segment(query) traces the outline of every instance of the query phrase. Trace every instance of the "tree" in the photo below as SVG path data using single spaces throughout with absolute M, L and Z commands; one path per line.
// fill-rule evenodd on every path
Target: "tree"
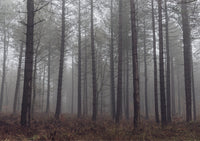
M 158 0 L 158 6 L 159 22 L 159 65 L 160 73 L 159 71 L 160 75 L 160 95 L 161 111 L 161 122 L 162 126 L 165 126 L 166 124 L 166 110 L 165 93 L 165 89 L 164 74 L 164 70 L 163 49 L 163 33 L 162 16 L 162 0 Z
M 63 70 L 64 60 L 65 44 L 65 0 L 62 0 L 62 20 L 61 33 L 62 31 L 61 36 L 61 40 L 60 55 L 59 71 L 58 77 L 58 81 L 57 94 L 57 100 L 56 107 L 55 118 L 58 119 L 59 119 L 59 116 L 61 112 L 61 102 L 62 96 L 61 98 L 62 94 L 61 96 L 62 90 L 62 86 Z
M 119 123 L 119 121 L 122 115 L 122 0 L 119 0 L 119 29 L 118 33 L 119 31 L 118 36 L 118 74 L 117 89 L 117 104 L 116 119 L 116 123 Z
M 3 101 L 4 97 L 4 90 L 6 78 L 6 67 L 7 53 L 7 49 L 8 45 L 7 36 L 8 36 L 6 31 L 6 27 L 5 18 L 4 21 L 4 26 L 3 30 L 4 34 L 3 39 L 3 60 L 2 75 L 2 81 L 1 86 L 0 101 L 0 112 L 2 112 Z
M 92 78 L 93 94 L 93 105 L 92 120 L 95 121 L 96 121 L 97 113 L 97 89 L 96 74 L 96 65 L 95 52 L 94 37 L 94 25 L 93 21 L 94 23 L 93 16 L 94 16 L 93 9 L 93 0 L 91 0 L 91 47 L 92 63 Z
M 146 42 L 146 22 L 144 18 L 144 70 L 145 84 L 145 109 L 146 119 L 149 119 L 148 106 L 148 95 L 147 91 L 148 87 L 147 84 L 148 86 L 148 82 L 147 69 L 147 51 L 146 47 L 147 49 Z
M 28 125 L 30 125 L 31 100 L 32 86 L 32 81 L 33 63 L 33 47 L 34 41 L 33 43 L 34 31 L 34 0 L 27 0 L 27 24 L 26 41 L 26 46 L 25 61 L 24 78 L 23 98 L 22 101 L 21 119 L 21 124 L 22 126 L 26 126 L 28 121 Z
M 191 34 L 189 22 L 188 10 L 187 6 L 187 2 L 186 0 L 182 0 L 181 7 L 182 22 L 183 34 L 183 42 L 184 48 L 183 46 L 184 54 L 184 69 L 185 83 L 186 105 L 186 121 L 189 122 L 192 120 L 191 102 L 191 74 L 192 76 L 191 69 L 191 39 L 190 34 Z
M 47 100 L 46 109 L 46 113 L 49 113 L 50 108 L 49 110 L 50 104 L 50 77 L 51 63 L 50 64 L 51 60 L 51 48 L 49 44 L 48 51 L 48 76 L 47 89 Z
M 17 73 L 16 87 L 15 90 L 14 100 L 13 104 L 14 102 L 13 107 L 13 113 L 14 115 L 17 111 L 17 104 L 19 97 L 19 91 L 20 85 L 21 71 L 22 62 L 23 50 L 23 44 L 25 43 L 21 42 L 20 50 L 19 59 Z
M 168 26 L 168 19 L 167 0 L 164 1 L 165 5 L 165 23 L 166 29 L 165 27 L 166 31 L 166 45 L 167 61 L 166 79 L 167 81 L 166 80 L 167 85 L 166 83 L 167 87 L 166 91 L 167 93 L 167 121 L 170 122 L 171 122 L 171 98 L 170 89 L 171 91 L 170 86 L 171 88 L 170 80 L 171 82 L 170 77 L 170 58 L 169 45 L 169 41 Z
M 81 113 L 81 1 L 79 0 L 78 13 L 78 116 L 80 119 Z
M 153 38 L 153 52 L 154 68 L 154 92 L 155 108 L 155 119 L 158 124 L 159 122 L 159 118 L 158 103 L 158 95 L 157 80 L 157 62 L 156 47 L 156 43 L 155 28 L 155 23 L 154 8 L 154 0 L 151 0 L 152 8 L 152 22 Z
M 113 44 L 114 40 L 113 25 L 113 0 L 111 0 L 111 6 L 110 11 L 111 23 L 110 28 L 111 32 L 110 53 L 110 79 L 111 87 L 110 85 L 111 90 L 110 88 L 111 94 L 111 107 L 112 117 L 114 120 L 115 116 L 115 85 L 114 70 L 114 44 L 113 46 L 114 42 Z
M 139 71 L 138 64 L 137 47 L 137 39 L 136 22 L 136 17 L 135 4 L 135 0 L 130 0 L 131 10 L 131 24 L 132 40 L 132 59 L 133 67 L 132 65 L 133 69 L 133 79 L 134 95 L 133 93 L 134 99 L 134 127 L 137 128 L 140 121 L 140 102 L 139 85 Z

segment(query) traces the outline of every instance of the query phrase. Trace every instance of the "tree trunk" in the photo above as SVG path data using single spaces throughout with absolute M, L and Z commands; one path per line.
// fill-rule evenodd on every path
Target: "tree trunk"
M 192 94 L 193 98 L 193 118 L 195 122 L 196 120 L 196 96 L 195 89 L 194 76 L 194 72 L 193 68 L 194 70 L 193 65 L 193 61 L 191 61 L 191 69 L 192 77 L 191 75 L 192 79 L 191 77 L 192 81 L 192 85 L 191 83 L 192 87 L 192 93 L 193 95 Z M 193 60 L 192 58 L 191 60 Z M 192 57 L 192 56 L 191 55 L 191 57 Z
M 147 92 L 148 86 L 147 87 L 148 82 L 147 69 L 147 57 L 146 42 L 146 22 L 144 18 L 144 70 L 145 84 L 145 111 L 146 119 L 149 119 L 148 106 L 148 96 Z
M 122 0 L 119 0 L 119 29 L 118 33 L 119 31 L 118 36 L 118 75 L 117 90 L 117 106 L 116 119 L 116 123 L 119 123 L 120 119 L 122 116 Z
M 157 62 L 156 47 L 156 38 L 155 34 L 156 36 L 155 31 L 155 23 L 154 8 L 154 0 L 151 0 L 152 6 L 152 21 L 153 37 L 153 54 L 154 58 L 153 56 L 154 64 L 154 92 L 155 108 L 155 119 L 158 124 L 159 122 L 159 118 L 158 103 L 158 90 L 157 86 L 158 88 L 157 83 Z
M 170 122 L 171 122 L 171 98 L 170 89 L 171 91 L 170 86 L 171 88 L 170 79 L 170 57 L 169 46 L 169 42 L 168 27 L 168 17 L 167 4 L 167 0 L 163 1 L 165 2 L 165 16 L 166 32 L 166 45 L 167 61 L 166 80 L 167 90 L 166 88 L 167 96 L 167 121 Z
M 78 11 L 79 15 L 77 16 L 79 16 L 78 23 L 78 118 L 82 117 L 81 116 L 81 1 L 79 0 L 79 7 L 78 9 L 79 13 Z
M 191 40 L 190 36 L 191 36 L 190 30 L 189 19 L 186 0 L 182 0 L 181 9 L 182 20 L 183 30 L 183 35 L 184 53 L 184 69 L 185 83 L 186 105 L 186 121 L 189 122 L 192 120 L 191 102 Z
M 87 60 L 88 60 L 87 56 L 88 58 L 87 53 L 88 55 L 87 51 L 88 53 L 87 48 L 87 43 L 86 36 L 87 38 L 86 33 L 86 28 L 85 30 L 85 61 L 84 59 L 85 63 L 84 72 L 85 73 L 84 78 L 84 115 L 87 116 L 88 114 L 88 105 L 87 107 L 88 103 L 88 99 L 87 92 L 88 94 L 87 86 L 88 88 L 87 83 L 87 78 L 88 80 L 87 75 L 87 63 L 88 65 Z
M 3 103 L 4 95 L 5 82 L 6 76 L 6 66 L 7 52 L 7 45 L 6 41 L 7 43 L 6 35 L 7 37 L 6 32 L 5 25 L 4 26 L 4 30 L 3 28 L 4 32 L 4 36 L 3 34 L 4 41 L 3 46 L 4 46 L 3 51 L 3 61 L 2 76 L 1 90 L 0 97 L 0 112 L 2 112 Z M 5 20 L 4 23 L 5 24 Z
M 23 41 L 21 44 L 20 51 L 19 60 L 17 74 L 16 86 L 15 91 L 14 99 L 13 110 L 13 114 L 16 114 L 17 110 L 17 104 L 19 97 L 19 91 L 20 85 L 21 71 L 22 60 L 23 48 Z
M 36 85 L 37 71 L 37 63 L 38 51 L 40 44 L 40 38 L 37 45 L 37 46 L 35 50 L 34 66 L 33 75 L 33 83 L 32 81 L 33 85 L 33 95 L 32 99 L 33 97 L 32 102 L 31 109 L 32 119 L 34 115 L 34 112 L 35 108 L 34 110 L 35 106 L 36 94 L 37 85 Z
M 160 77 L 160 95 L 161 111 L 161 122 L 162 126 L 165 126 L 167 124 L 166 119 L 166 111 L 165 94 L 165 89 L 164 70 L 163 49 L 163 33 L 162 16 L 162 0 L 158 0 L 158 5 L 159 21 L 159 61 Z
M 140 121 L 140 103 L 139 86 L 139 71 L 138 64 L 137 47 L 137 40 L 136 23 L 136 19 L 135 4 L 135 0 L 130 0 L 131 10 L 131 19 L 132 35 L 132 54 L 133 70 L 133 79 L 134 95 L 133 93 L 134 97 L 134 127 L 137 128 Z
M 171 81 L 172 91 L 172 116 L 175 116 L 176 112 L 175 99 L 175 86 L 174 73 L 174 61 L 172 56 L 171 59 L 171 72 L 172 76 L 171 74 L 172 81 L 171 79 L 172 83 Z
M 59 72 L 58 81 L 57 96 L 57 102 L 56 107 L 55 118 L 58 119 L 59 119 L 59 116 L 61 112 L 61 101 L 62 97 L 61 99 L 62 94 L 61 96 L 62 90 L 62 84 L 63 72 L 64 58 L 65 42 L 65 0 L 62 0 L 62 28 L 61 26 L 62 30 L 61 41 L 60 53 L 60 57 Z
M 72 97 L 71 101 L 72 99 L 71 108 L 71 114 L 75 113 L 74 112 L 73 109 L 74 111 L 74 106 L 73 108 L 74 104 L 74 53 L 72 50 Z
M 22 102 L 21 119 L 21 124 L 22 126 L 26 126 L 28 121 L 28 125 L 30 125 L 30 115 L 31 101 L 32 85 L 32 81 L 33 63 L 33 45 L 34 27 L 34 0 L 27 0 L 27 25 L 26 42 L 26 47 L 25 62 L 24 79 L 23 96 Z
M 93 107 L 92 120 L 95 121 L 96 121 L 97 113 L 97 89 L 96 74 L 96 63 L 95 52 L 94 37 L 94 29 L 93 16 L 94 12 L 93 14 L 93 0 L 91 0 L 91 46 L 92 62 L 92 78 L 93 94 Z
M 113 120 L 115 117 L 115 85 L 114 70 L 114 47 L 113 43 L 114 41 L 113 24 L 113 0 L 111 0 L 111 24 L 110 26 L 111 30 L 111 38 L 110 53 L 110 78 L 111 88 L 110 86 L 111 90 L 110 90 L 111 92 L 111 110 Z
M 51 67 L 51 49 L 49 45 L 48 52 L 48 76 L 47 89 L 47 100 L 46 109 L 46 113 L 49 113 L 50 109 L 49 111 L 50 107 L 49 109 L 50 105 L 50 75 L 51 71 L 50 73 Z

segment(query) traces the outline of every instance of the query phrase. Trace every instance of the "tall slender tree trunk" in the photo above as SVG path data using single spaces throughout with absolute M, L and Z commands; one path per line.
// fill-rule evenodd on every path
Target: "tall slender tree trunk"
M 93 105 L 92 120 L 95 121 L 96 121 L 97 113 L 97 89 L 96 74 L 96 63 L 95 52 L 94 37 L 94 29 L 93 16 L 94 12 L 93 14 L 93 0 L 91 0 L 91 45 L 92 61 L 92 78 L 93 94 Z
M 61 112 L 61 101 L 62 97 L 61 99 L 62 88 L 62 84 L 63 72 L 64 58 L 65 42 L 65 0 L 62 0 L 62 28 L 61 26 L 62 30 L 61 41 L 60 53 L 60 57 L 59 72 L 58 81 L 57 96 L 57 102 L 56 107 L 55 118 L 58 119 L 59 119 L 59 116 Z
M 7 43 L 6 35 L 7 37 L 6 32 L 6 31 L 5 27 L 6 29 L 5 25 L 6 27 L 5 22 L 4 20 L 4 30 L 3 28 L 4 32 L 3 39 L 4 40 L 3 47 L 4 45 L 3 52 L 3 61 L 2 76 L 1 90 L 0 97 L 0 112 L 2 112 L 3 103 L 4 95 L 5 82 L 6 80 L 5 81 L 6 77 L 6 66 L 7 52 L 7 45 L 6 41 Z
M 110 78 L 111 88 L 110 86 L 111 90 L 110 88 L 111 94 L 111 110 L 113 120 L 115 117 L 115 85 L 114 70 L 114 47 L 113 43 L 114 41 L 113 24 L 113 0 L 111 0 L 111 10 L 110 8 L 111 12 L 110 10 L 111 14 L 111 26 L 110 24 L 111 32 L 111 38 L 110 53 Z
M 155 119 L 158 124 L 159 122 L 159 118 L 158 103 L 158 90 L 157 81 L 158 83 L 157 78 L 157 62 L 156 47 L 156 41 L 155 26 L 155 22 L 154 7 L 154 0 L 151 0 L 152 8 L 152 21 L 153 37 L 153 52 L 154 68 L 154 93 L 155 109 Z
M 159 122 L 159 117 L 158 102 L 158 90 L 157 81 L 158 83 L 157 78 L 157 62 L 156 47 L 156 41 L 155 26 L 155 22 L 154 7 L 154 0 L 151 0 L 152 8 L 152 21 L 153 37 L 153 53 L 154 69 L 154 93 L 155 109 L 155 119 L 158 124 Z
M 176 112 L 175 99 L 175 80 L 174 76 L 175 78 L 174 73 L 174 61 L 172 56 L 171 59 L 171 75 L 172 81 L 171 79 L 172 93 L 172 116 L 175 116 Z
M 19 97 L 19 91 L 20 85 L 21 71 L 22 60 L 23 50 L 23 42 L 21 42 L 20 51 L 19 60 L 18 65 L 17 76 L 16 85 L 14 99 L 13 110 L 13 114 L 16 114 L 17 110 L 17 104 Z
M 43 98 L 45 94 L 45 85 L 46 71 L 46 64 L 44 64 L 43 69 L 43 79 L 42 90 L 43 88 L 42 96 Z M 43 99 L 42 97 L 42 103 L 43 101 L 44 103 Z M 43 109 L 42 108 L 42 110 L 43 110 Z
M 158 6 L 159 22 L 159 61 L 160 77 L 160 95 L 161 111 L 161 122 L 162 126 L 165 126 L 167 124 L 166 113 L 166 109 L 165 94 L 165 90 L 164 73 L 164 68 L 163 51 L 163 33 L 162 16 L 162 0 L 158 0 Z
M 117 90 L 117 104 L 116 119 L 116 123 L 119 123 L 120 119 L 122 116 L 122 0 L 119 0 L 119 29 L 118 33 L 119 31 L 118 36 L 118 75 Z
M 74 109 L 73 105 L 74 107 L 74 53 L 72 50 L 72 96 L 71 94 L 72 98 L 71 109 L 71 114 L 75 113 L 74 112 L 73 108 Z
M 79 15 L 78 13 L 79 16 L 78 21 L 78 118 L 82 117 L 81 116 L 81 1 L 79 0 L 79 6 L 78 11 Z
M 25 62 L 24 79 L 23 96 L 22 102 L 21 119 L 21 124 L 22 126 L 26 126 L 28 121 L 28 125 L 30 125 L 31 100 L 32 86 L 32 81 L 33 63 L 33 46 L 34 28 L 34 0 L 27 0 L 27 25 L 26 42 L 26 47 Z
M 194 76 L 193 63 L 191 60 L 192 65 L 191 63 L 192 66 L 191 67 L 192 71 L 191 69 L 192 77 L 191 75 L 192 79 L 191 77 L 192 81 L 192 92 L 193 96 L 192 94 L 193 98 L 193 118 L 195 122 L 196 120 L 196 96 L 195 89 Z M 193 59 L 192 58 L 192 60 L 193 60 Z
M 132 31 L 131 29 L 132 33 L 132 54 L 133 70 L 133 79 L 134 95 L 133 93 L 134 101 L 134 127 L 137 128 L 140 121 L 140 102 L 139 85 L 139 70 L 138 66 L 137 45 L 137 38 L 136 23 L 136 19 L 135 4 L 135 0 L 130 0 L 131 10 L 131 23 Z
M 170 79 L 170 57 L 169 46 L 169 42 L 168 27 L 168 17 L 167 4 L 167 0 L 164 0 L 165 6 L 165 17 L 166 33 L 166 45 L 167 61 L 166 80 L 167 90 L 166 88 L 167 96 L 167 121 L 170 122 L 171 122 L 171 98 L 170 89 L 171 91 L 170 86 L 171 88 Z
M 48 76 L 47 89 L 47 96 L 46 109 L 46 113 L 49 113 L 50 101 L 50 77 L 51 63 L 51 49 L 49 45 L 48 52 Z
M 182 0 L 181 9 L 182 21 L 183 29 L 183 33 L 184 55 L 184 69 L 185 83 L 186 105 L 186 121 L 189 122 L 192 120 L 191 99 L 191 39 L 190 34 L 191 34 L 189 22 L 189 18 L 188 13 L 187 4 L 186 0 Z
M 149 119 L 148 106 L 148 96 L 147 91 L 148 87 L 147 82 L 148 84 L 147 68 L 147 57 L 146 42 L 146 22 L 144 18 L 144 70 L 145 84 L 145 111 L 146 119 Z
M 86 28 L 85 31 L 85 61 L 84 59 L 85 63 L 84 72 L 85 73 L 84 78 L 84 98 L 85 96 L 84 101 L 85 104 L 84 109 L 84 115 L 86 115 L 87 117 L 88 113 L 88 95 L 87 97 L 88 93 L 87 95 L 88 92 L 87 87 L 88 89 L 87 80 L 88 82 L 87 78 L 88 80 L 87 73 L 87 66 L 88 62 L 87 64 L 88 60 L 88 56 L 86 55 L 88 55 L 87 51 L 88 53 L 87 48 L 87 43 L 86 36 L 87 38 L 86 33 Z
M 126 111 L 125 113 L 127 114 L 125 115 L 127 120 L 129 119 L 129 48 L 127 48 L 126 53 L 127 58 L 126 71 L 126 100 L 125 104 L 126 102 L 125 106 L 126 108 L 125 107 Z
M 38 55 L 38 51 L 40 44 L 40 38 L 37 44 L 37 48 L 36 46 L 35 52 L 34 55 L 35 53 L 34 59 L 34 63 L 33 78 L 33 83 L 32 81 L 33 85 L 33 89 L 31 90 L 33 90 L 33 94 L 32 101 L 31 109 L 32 119 L 34 115 L 35 105 L 36 95 L 37 83 L 36 85 L 37 72 L 37 63 Z

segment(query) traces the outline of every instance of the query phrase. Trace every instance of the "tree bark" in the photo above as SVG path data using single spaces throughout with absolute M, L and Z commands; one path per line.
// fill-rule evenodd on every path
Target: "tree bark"
M 169 40 L 168 25 L 168 17 L 167 4 L 167 0 L 164 1 L 165 5 L 165 23 L 166 29 L 165 27 L 166 31 L 166 45 L 167 61 L 167 65 L 166 76 L 167 90 L 166 88 L 167 98 L 167 121 L 170 122 L 171 122 L 171 95 L 170 90 L 171 92 L 170 86 L 171 88 L 170 80 L 171 82 L 170 77 L 170 59 L 169 44 Z
M 165 93 L 164 71 L 163 49 L 163 33 L 162 16 L 162 0 L 158 0 L 158 6 L 159 22 L 159 61 L 160 77 L 160 95 L 161 111 L 161 122 L 162 126 L 165 126 L 167 124 L 166 115 L 166 110 Z
M 183 33 L 184 55 L 184 69 L 185 83 L 186 105 L 186 121 L 189 122 L 192 120 L 191 102 L 191 39 L 190 35 L 191 33 L 190 29 L 189 20 L 188 12 L 186 2 L 185 0 L 182 0 L 181 9 L 182 21 L 183 29 Z
M 28 125 L 30 125 L 31 100 L 32 86 L 32 81 L 33 63 L 33 46 L 34 28 L 34 0 L 27 0 L 27 25 L 26 42 L 26 47 L 25 62 L 24 79 L 23 96 L 22 102 L 21 119 L 21 124 L 22 126 L 26 126 L 28 121 Z
M 171 79 L 172 93 L 172 116 L 175 116 L 176 112 L 176 108 L 175 103 L 176 99 L 175 101 L 175 84 L 174 71 L 174 61 L 172 56 L 171 58 L 171 75 L 172 81 Z
M 51 49 L 49 45 L 48 52 L 48 76 L 47 89 L 47 100 L 46 104 L 47 102 L 46 107 L 46 113 L 49 113 L 50 109 L 49 111 L 50 103 L 50 77 L 51 63 Z
M 3 103 L 4 95 L 5 82 L 6 80 L 5 81 L 6 77 L 6 66 L 7 52 L 7 45 L 6 41 L 7 43 L 6 35 L 7 37 L 6 32 L 6 31 L 5 27 L 6 29 L 5 25 L 6 27 L 5 22 L 4 20 L 4 30 L 3 28 L 4 32 L 3 39 L 4 40 L 3 47 L 4 45 L 3 50 L 3 61 L 2 76 L 1 90 L 0 97 L 0 112 L 2 112 Z
M 113 0 L 111 0 L 111 24 L 110 26 L 111 30 L 111 38 L 110 53 L 110 78 L 111 88 L 110 86 L 111 90 L 110 88 L 111 94 L 111 110 L 113 120 L 115 117 L 115 85 L 114 70 L 114 47 L 113 43 L 114 41 L 113 24 Z
M 137 128 L 140 121 L 140 102 L 139 85 L 139 71 L 138 64 L 137 47 L 137 36 L 136 25 L 136 21 L 135 4 L 135 0 L 130 0 L 131 10 L 131 23 L 132 31 L 131 29 L 132 33 L 132 54 L 133 70 L 133 79 L 134 95 L 133 93 L 134 97 L 134 127 Z
M 117 90 L 117 104 L 116 119 L 116 123 L 119 123 L 120 119 L 122 116 L 122 0 L 119 0 L 119 29 L 118 33 L 119 31 L 118 36 L 118 75 Z
M 159 117 L 158 102 L 158 93 L 157 78 L 157 62 L 156 47 L 156 43 L 155 24 L 154 8 L 154 0 L 151 0 L 152 6 L 152 21 L 153 37 L 153 54 L 154 58 L 153 56 L 154 64 L 154 92 L 155 108 L 155 119 L 158 124 L 159 122 Z
M 148 92 L 147 94 L 148 84 L 147 86 L 148 82 L 147 69 L 147 57 L 146 42 L 146 22 L 144 18 L 144 70 L 145 84 L 145 111 L 146 119 L 149 119 L 148 106 Z
M 77 5 L 79 5 L 78 12 L 79 13 L 78 16 L 79 16 L 78 21 L 78 118 L 82 117 L 81 116 L 81 1 L 79 0 L 79 4 Z
M 58 81 L 57 96 L 57 102 L 56 107 L 55 118 L 58 119 L 59 119 L 59 116 L 61 112 L 61 102 L 62 96 L 61 98 L 62 94 L 61 96 L 62 90 L 62 84 L 63 72 L 64 58 L 65 42 L 65 0 L 62 0 L 62 28 L 61 26 L 62 30 L 61 41 L 60 53 L 60 57 L 59 72 Z
M 93 105 L 92 120 L 95 121 L 96 121 L 97 113 L 97 89 L 96 74 L 96 63 L 95 52 L 94 37 L 94 28 L 93 13 L 94 15 L 93 10 L 93 0 L 91 0 L 91 51 L 92 55 L 91 53 L 92 57 L 92 78 L 93 94 Z

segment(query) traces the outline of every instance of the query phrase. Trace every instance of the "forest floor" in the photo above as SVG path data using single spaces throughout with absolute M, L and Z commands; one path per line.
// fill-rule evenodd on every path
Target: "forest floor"
M 51 140 L 61 141 L 68 140 L 146 140 L 178 140 L 176 141 L 185 140 L 200 140 L 200 122 L 196 122 L 186 123 L 178 119 L 164 128 L 157 124 L 153 121 L 142 120 L 141 127 L 138 128 L 138 130 L 134 130 L 132 122 L 123 120 L 119 125 L 113 124 L 115 123 L 111 120 L 105 118 L 99 119 L 98 118 L 97 122 L 93 122 L 89 119 L 78 119 L 75 117 L 67 115 L 62 115 L 59 121 L 55 120 L 52 116 L 40 115 L 34 118 L 36 120 L 32 120 L 31 127 L 20 127 L 20 116 L 2 115 L 1 113 L 0 120 L 0 140 L 10 141 L 21 140 L 42 140 L 40 141 Z

